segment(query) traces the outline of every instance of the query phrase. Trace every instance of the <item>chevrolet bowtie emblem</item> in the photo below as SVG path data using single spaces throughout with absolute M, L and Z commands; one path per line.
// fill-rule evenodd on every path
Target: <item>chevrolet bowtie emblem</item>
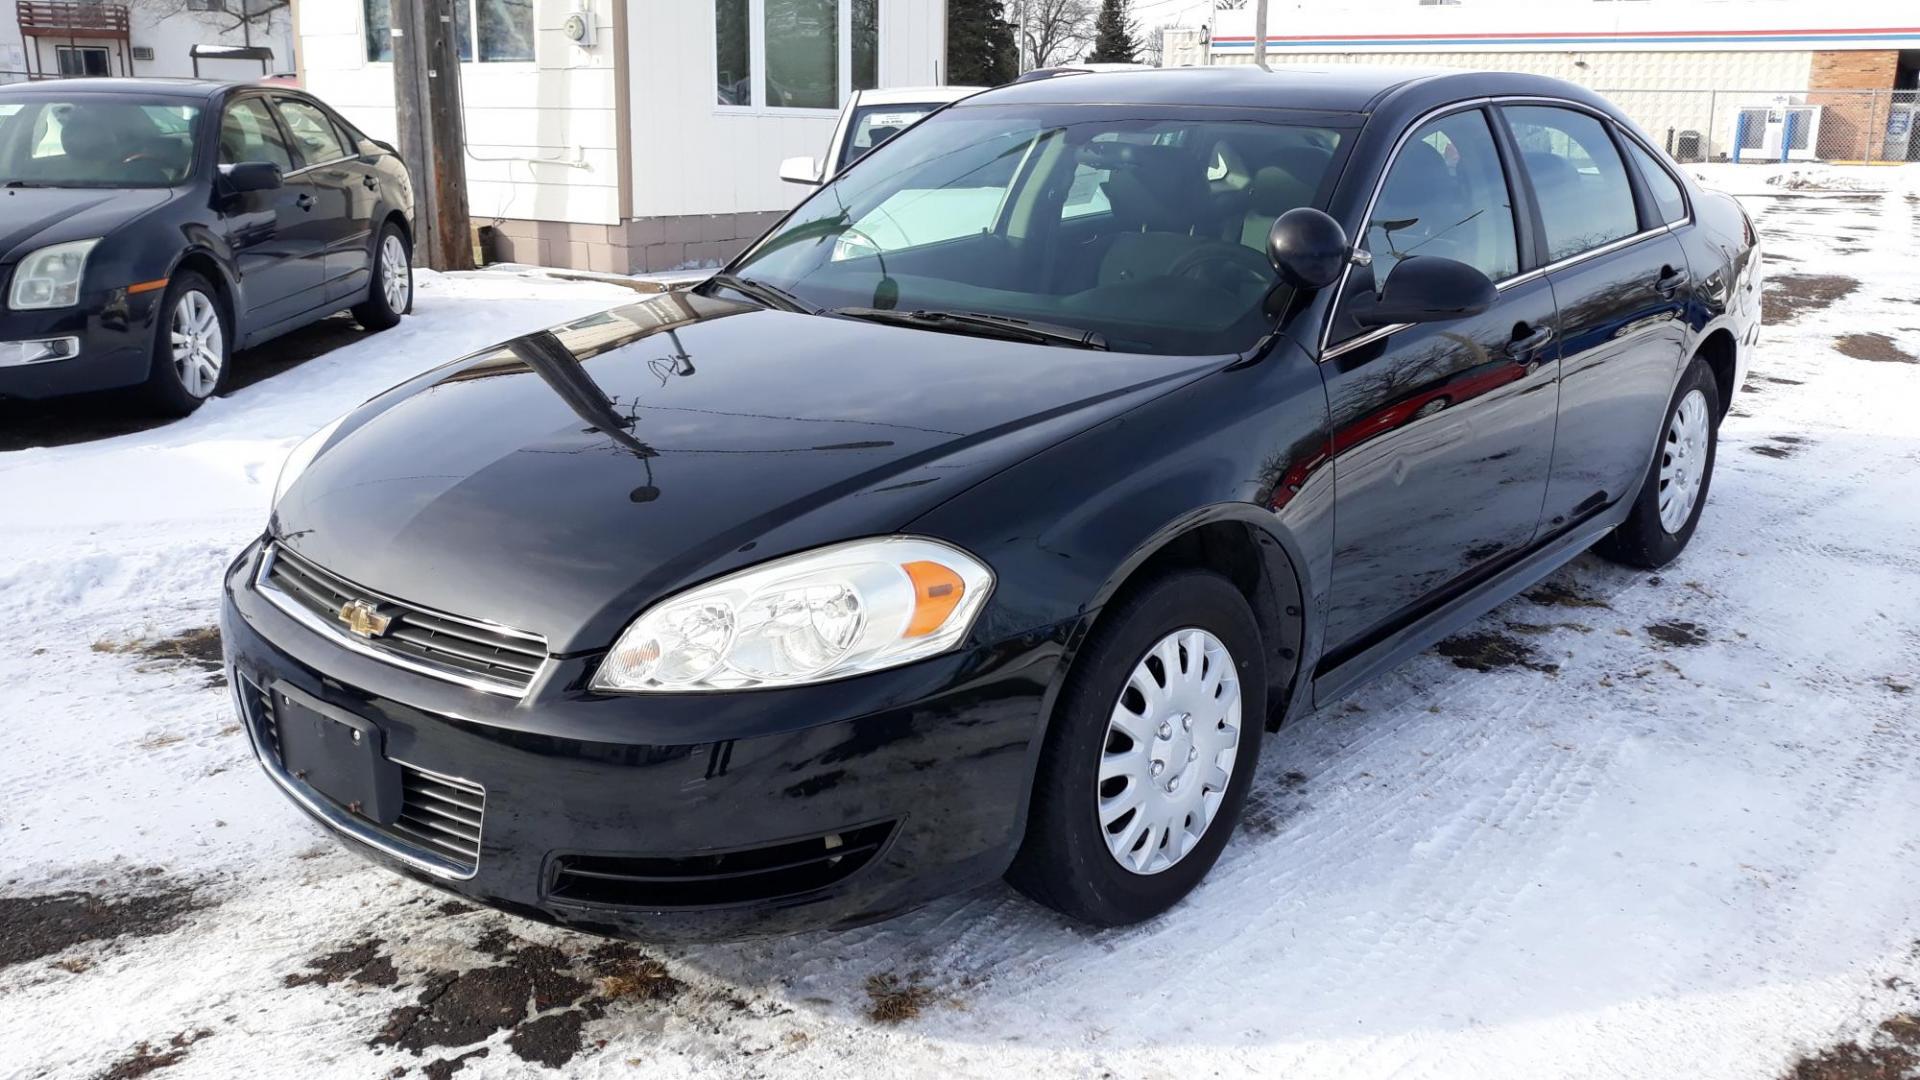
M 344 604 L 338 612 L 338 618 L 353 633 L 366 639 L 383 634 L 392 622 L 392 617 L 380 613 L 375 605 L 367 601 L 355 599 Z

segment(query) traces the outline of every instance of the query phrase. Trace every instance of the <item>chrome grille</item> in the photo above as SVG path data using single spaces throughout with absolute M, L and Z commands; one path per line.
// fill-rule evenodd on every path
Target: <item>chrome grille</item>
M 535 634 L 417 607 L 353 584 L 276 544 L 266 551 L 257 580 L 263 595 L 310 627 L 360 651 L 422 673 L 491 692 L 519 696 L 529 688 L 547 657 L 544 639 Z M 339 617 L 344 606 L 355 600 L 371 603 L 392 622 L 377 636 L 360 637 L 348 632 Z
M 279 734 L 272 694 L 244 677 L 238 682 L 244 720 L 251 725 L 262 760 L 276 781 L 330 821 L 366 841 L 411 861 L 424 862 L 424 868 L 446 876 L 470 877 L 477 868 L 485 809 L 485 790 L 476 783 L 424 770 L 396 759 L 402 778 L 403 799 L 399 817 L 392 825 L 381 825 L 354 813 L 287 774 L 280 756 Z

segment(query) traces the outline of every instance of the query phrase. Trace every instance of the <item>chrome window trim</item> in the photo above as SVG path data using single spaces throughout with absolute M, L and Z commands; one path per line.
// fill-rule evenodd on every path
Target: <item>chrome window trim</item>
M 393 666 L 483 692 L 524 700 L 549 672 L 553 660 L 550 654 L 543 659 L 524 688 L 515 684 L 436 664 L 378 647 L 330 624 L 271 584 L 268 577 L 279 547 L 277 543 L 266 546 L 253 577 L 254 590 L 276 608 L 310 630 L 356 653 Z M 485 621 L 451 614 L 397 599 L 354 584 L 368 599 L 390 602 L 432 616 L 536 643 L 544 654 L 547 648 L 544 638 L 528 632 Z
M 482 854 L 487 815 L 484 805 L 487 790 L 477 782 L 422 768 L 396 758 L 387 759 L 435 780 L 459 784 L 479 791 L 483 801 L 474 865 L 470 868 L 429 852 L 407 848 L 365 824 L 342 812 L 324 799 L 318 799 L 301 789 L 274 756 L 263 748 L 253 715 L 247 708 L 242 690 L 243 680 L 230 670 L 229 681 L 237 712 L 243 721 L 257 759 L 266 773 L 286 795 L 334 830 L 435 877 L 457 881 L 469 880 L 477 875 Z M 276 692 L 272 687 L 245 683 L 269 697 Z
M 1370 221 L 1386 178 L 1407 141 L 1427 123 L 1452 113 L 1502 104 L 1533 104 L 1568 108 L 1595 116 L 1635 142 L 1641 142 L 1604 111 L 1572 100 L 1534 95 L 1470 98 L 1440 106 L 1416 117 L 1396 141 L 1376 180 L 1362 217 L 1363 224 Z M 1692 204 L 1684 183 L 1680 183 L 1689 212 L 1684 219 L 1639 232 L 1498 281 L 1495 286 L 1501 292 L 1586 260 L 1601 256 L 1663 233 L 1670 233 L 1693 222 Z M 1328 344 L 1334 318 L 1343 299 L 1346 282 L 1356 267 L 1350 265 L 1342 274 L 1325 315 L 1319 337 L 1318 362 L 1324 362 L 1408 328 L 1414 324 L 1392 324 L 1366 332 L 1334 345 Z

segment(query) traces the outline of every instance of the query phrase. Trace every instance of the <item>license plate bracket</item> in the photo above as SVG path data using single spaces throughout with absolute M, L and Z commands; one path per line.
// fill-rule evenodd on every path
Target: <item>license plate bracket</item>
M 400 767 L 385 757 L 383 733 L 376 724 L 290 689 L 279 686 L 272 691 L 281 760 L 288 774 L 357 816 L 380 825 L 391 825 L 399 816 L 403 796 Z

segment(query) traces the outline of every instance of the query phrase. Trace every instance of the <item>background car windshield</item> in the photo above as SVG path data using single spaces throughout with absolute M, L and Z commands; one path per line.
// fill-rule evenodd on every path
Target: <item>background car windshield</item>
M 1271 328 L 1275 277 L 1264 250 L 1272 220 L 1289 208 L 1321 204 L 1342 131 L 1267 120 L 1218 120 L 1219 110 L 1051 106 L 953 108 L 895 137 L 803 204 L 783 226 L 752 249 L 734 268 L 740 275 L 777 286 L 816 306 L 981 312 L 1099 331 L 1115 350 L 1176 354 L 1237 353 Z
M 198 106 L 82 99 L 0 104 L 0 182 L 18 181 L 36 186 L 125 188 L 170 186 L 183 182 L 192 169 Z
M 941 107 L 943 103 L 928 102 L 865 106 L 855 109 L 850 120 L 850 134 L 843 147 L 838 167 L 842 168 L 861 157 L 870 150 Z

